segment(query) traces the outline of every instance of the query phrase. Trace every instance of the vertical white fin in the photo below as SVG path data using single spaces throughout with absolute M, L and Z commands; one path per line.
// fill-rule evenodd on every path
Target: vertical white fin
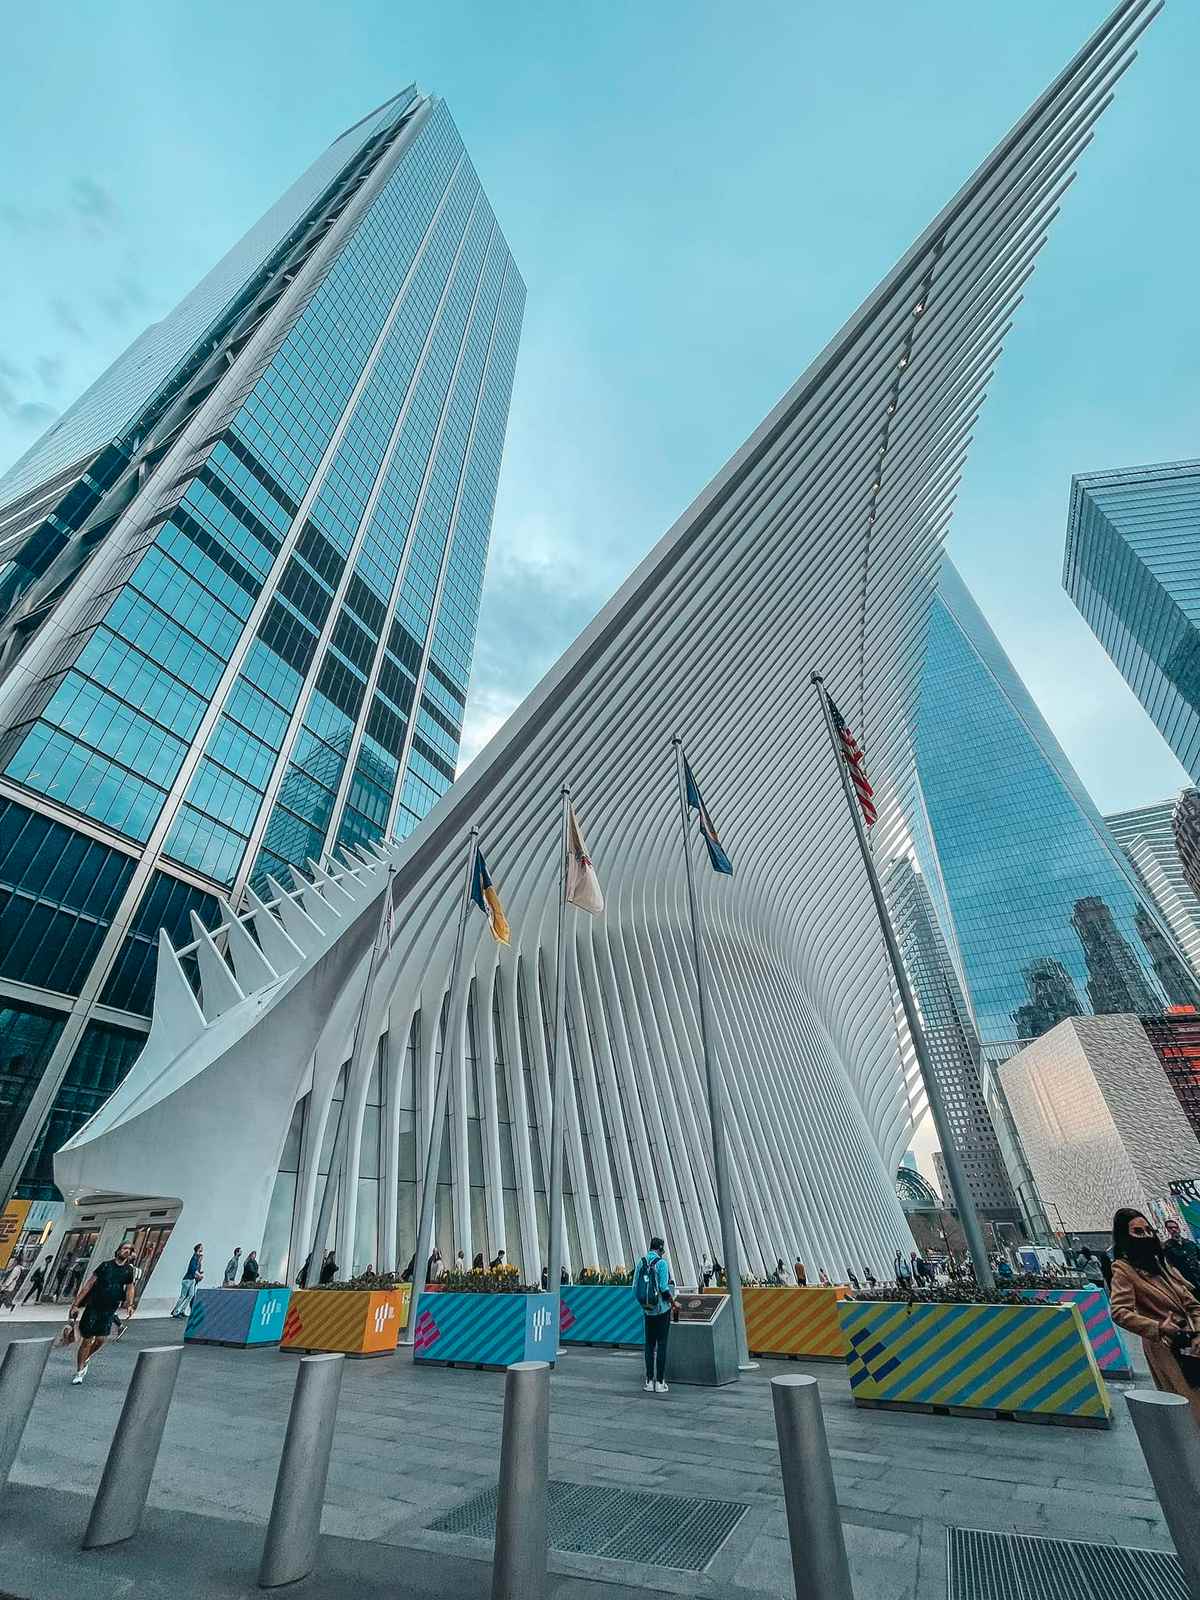
M 275 981 L 279 974 L 225 899 L 218 900 L 222 921 L 226 924 L 228 948 L 236 979 L 245 994 L 249 994 Z
M 158 958 L 154 995 L 151 1032 L 168 1040 L 171 1046 L 181 1051 L 204 1031 L 205 1017 L 165 930 L 160 928 Z
M 196 952 L 201 980 L 201 1003 L 206 1020 L 211 1022 L 242 1001 L 245 995 L 221 953 L 194 910 L 190 915 L 192 930 L 197 942 Z
M 310 955 L 323 948 L 325 940 L 323 928 L 308 913 L 276 880 L 268 875 L 266 880 L 271 893 L 278 901 L 277 909 L 285 931 L 305 955 Z
M 252 889 L 247 889 L 246 895 L 249 906 L 255 914 L 254 924 L 260 946 L 276 972 L 283 975 L 296 969 L 302 962 L 303 952 L 300 946 L 285 930 L 278 917 Z

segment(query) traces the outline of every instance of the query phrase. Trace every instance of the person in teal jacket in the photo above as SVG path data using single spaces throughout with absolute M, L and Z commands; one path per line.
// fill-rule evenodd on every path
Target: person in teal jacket
M 634 1291 L 644 1315 L 645 1329 L 645 1380 L 643 1386 L 645 1392 L 668 1393 L 665 1377 L 667 1349 L 673 1307 L 675 1302 L 675 1288 L 662 1237 L 656 1236 L 650 1239 L 648 1252 L 640 1260 L 635 1271 Z

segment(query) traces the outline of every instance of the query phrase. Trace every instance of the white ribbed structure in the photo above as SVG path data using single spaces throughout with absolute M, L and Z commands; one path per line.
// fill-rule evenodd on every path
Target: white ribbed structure
M 427 1139 L 437 1018 L 446 989 L 468 830 L 475 825 L 514 932 L 511 951 L 493 946 L 481 916 L 471 914 L 464 959 L 473 979 L 487 1238 L 471 1226 L 462 1007 L 451 1017 L 453 1238 L 438 1236 L 443 1252 L 506 1249 L 532 1275 L 546 1255 L 538 1230 L 531 1125 L 548 1175 L 549 1071 L 545 1029 L 553 1008 L 560 783 L 569 781 L 608 903 L 601 920 L 571 912 L 566 970 L 576 1091 L 568 1100 L 567 1186 L 595 1202 L 568 1208 L 571 1266 L 629 1260 L 651 1227 L 665 1232 L 682 1282 L 719 1238 L 710 1168 L 671 736 L 679 733 L 736 869 L 732 881 L 698 868 L 709 933 L 714 1031 L 732 1096 L 731 1163 L 747 1267 L 799 1253 L 809 1266 L 885 1268 L 911 1242 L 891 1178 L 921 1109 L 870 899 L 808 671 L 817 668 L 863 744 L 881 810 L 875 846 L 889 860 L 907 841 L 911 713 L 937 563 L 971 429 L 1008 324 L 1062 191 L 1155 0 L 1128 0 L 1011 133 L 640 566 L 415 833 L 374 864 L 331 868 L 269 910 L 251 906 L 262 950 L 230 920 L 227 943 L 237 981 L 209 936 L 198 939 L 202 1010 L 164 940 L 153 1029 L 144 1053 L 106 1107 L 56 1158 L 56 1178 L 70 1200 L 133 1192 L 182 1200 L 182 1218 L 156 1272 L 152 1300 L 171 1291 L 195 1237 L 215 1252 L 259 1241 L 295 1099 L 312 1088 L 293 1240 L 310 1234 L 320 1128 L 348 1045 L 388 864 L 395 869 L 396 930 L 368 1025 L 385 1034 L 379 1259 L 388 1266 L 409 1252 L 397 1237 L 397 1147 L 414 1018 L 418 1151 Z M 351 1176 L 356 1175 L 371 1056 L 349 1090 Z M 516 1173 L 519 1238 L 504 1221 L 502 1127 Z M 510 1122 L 497 1117 L 495 1036 L 489 1020 L 496 990 Z M 353 1206 L 340 1215 L 338 1261 L 352 1264 Z

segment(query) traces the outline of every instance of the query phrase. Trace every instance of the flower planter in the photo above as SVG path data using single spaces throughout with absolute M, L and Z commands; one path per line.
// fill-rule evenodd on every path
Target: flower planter
M 1130 1358 L 1121 1335 L 1112 1318 L 1107 1293 L 1100 1287 L 1021 1290 L 1023 1299 L 1040 1303 L 1077 1304 L 1100 1370 L 1106 1378 L 1121 1379 L 1133 1377 Z
M 753 1355 L 837 1359 L 846 1358 L 848 1346 L 838 1318 L 838 1305 L 846 1290 L 835 1287 L 746 1287 L 742 1293 L 748 1348 Z
M 405 1324 L 410 1285 L 391 1290 L 307 1289 L 293 1292 L 285 1321 L 281 1350 L 306 1353 L 331 1352 L 360 1357 L 390 1354 L 395 1350 L 399 1331 Z
M 532 1294 L 441 1291 L 435 1294 L 424 1293 L 418 1304 L 413 1346 L 414 1361 L 430 1364 L 461 1365 L 502 1369 L 527 1359 L 554 1362 L 557 1348 L 556 1330 L 552 1327 L 555 1296 L 542 1293 Z
M 1102 1427 L 1111 1425 L 1111 1404 L 1079 1312 L 1075 1305 L 877 1302 L 844 1302 L 837 1309 L 848 1344 L 847 1365 L 853 1396 L 857 1405 L 948 1414 Z
M 185 1342 L 217 1344 L 238 1348 L 263 1348 L 277 1345 L 281 1338 L 292 1290 L 286 1287 L 259 1289 L 200 1289 L 194 1294 L 184 1336 Z
M 645 1337 L 645 1319 L 630 1284 L 613 1286 L 572 1284 L 562 1286 L 560 1301 L 560 1337 L 563 1343 L 641 1348 Z

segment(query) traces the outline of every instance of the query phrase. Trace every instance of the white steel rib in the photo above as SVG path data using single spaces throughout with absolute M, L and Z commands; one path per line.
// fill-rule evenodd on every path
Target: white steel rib
M 891 1179 L 923 1106 L 851 826 L 808 674 L 817 667 L 864 747 L 881 814 L 873 839 L 882 860 L 905 847 L 913 763 L 911 727 L 929 605 L 967 443 L 1008 326 L 1073 166 L 1158 2 L 1126 0 L 1019 122 L 707 488 L 684 513 L 410 838 L 301 877 L 179 953 L 162 938 L 153 1025 L 145 1051 L 104 1108 L 55 1158 L 56 1180 L 76 1209 L 134 1195 L 182 1202 L 181 1218 L 155 1272 L 148 1305 L 173 1290 L 195 1238 L 212 1253 L 259 1244 L 295 1102 L 309 1095 L 292 1232 L 292 1272 L 319 1198 L 317 1153 L 359 1005 L 382 889 L 392 873 L 396 929 L 367 1023 L 383 1045 L 376 1262 L 392 1267 L 412 1250 L 412 1182 L 399 1225 L 401 1119 L 415 1105 L 418 1153 L 427 1139 L 437 1028 L 445 997 L 468 830 L 475 824 L 514 933 L 510 950 L 493 945 L 481 916 L 468 920 L 471 1053 L 460 1008 L 452 1021 L 451 1216 L 438 1227 L 443 1253 L 507 1250 L 532 1278 L 545 1258 L 545 1180 L 549 1171 L 549 1021 L 553 1013 L 560 783 L 569 782 L 608 903 L 599 920 L 571 912 L 566 967 L 573 1080 L 567 1114 L 567 1255 L 572 1267 L 629 1261 L 653 1228 L 668 1237 L 681 1282 L 718 1243 L 672 751 L 679 733 L 736 869 L 732 880 L 698 869 L 709 938 L 714 1031 L 731 1098 L 730 1150 L 737 1215 L 749 1269 L 799 1257 L 839 1278 L 866 1265 L 885 1277 L 895 1251 L 912 1246 Z M 336 1234 L 342 1269 L 358 1265 L 356 1209 L 372 1052 L 346 1090 L 350 1168 Z M 198 966 L 200 1002 L 183 967 Z

